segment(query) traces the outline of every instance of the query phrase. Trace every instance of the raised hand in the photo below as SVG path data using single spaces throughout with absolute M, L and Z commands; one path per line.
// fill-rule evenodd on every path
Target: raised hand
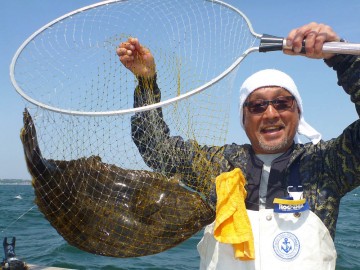
M 328 25 L 313 22 L 292 30 L 288 35 L 286 39 L 286 46 L 292 46 L 293 50 L 284 50 L 284 53 L 291 55 L 299 55 L 302 47 L 302 42 L 305 41 L 305 48 L 306 54 L 302 54 L 309 58 L 322 59 L 320 58 L 326 59 L 330 58 L 335 54 L 327 53 L 323 53 L 322 49 L 324 42 L 339 41 L 340 39 L 336 32 Z
M 155 62 L 154 58 L 149 49 L 141 45 L 137 38 L 132 38 L 130 37 L 127 41 L 120 44 L 116 51 L 122 64 L 132 72 L 136 76 L 146 77 L 148 78 L 154 76 L 156 72 Z

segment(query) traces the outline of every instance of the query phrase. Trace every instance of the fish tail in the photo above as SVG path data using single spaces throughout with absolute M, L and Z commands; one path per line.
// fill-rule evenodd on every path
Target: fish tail
M 23 145 L 25 157 L 26 162 L 28 169 L 32 176 L 40 175 L 45 169 L 44 160 L 41 153 L 38 142 L 36 132 L 35 126 L 32 118 L 30 114 L 26 108 L 23 114 L 23 121 L 24 125 L 21 130 L 20 137 Z

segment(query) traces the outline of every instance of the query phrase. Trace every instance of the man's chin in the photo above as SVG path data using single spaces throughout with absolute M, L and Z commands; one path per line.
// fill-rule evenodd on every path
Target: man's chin
M 289 146 L 287 138 L 282 140 L 268 142 L 261 140 L 259 142 L 260 148 L 266 153 L 272 154 L 284 152 L 288 149 Z

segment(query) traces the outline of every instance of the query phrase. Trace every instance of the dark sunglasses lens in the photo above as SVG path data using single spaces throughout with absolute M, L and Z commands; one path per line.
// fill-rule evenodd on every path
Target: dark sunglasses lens
M 266 101 L 262 100 L 254 100 L 256 101 L 249 102 L 247 106 L 248 106 L 248 110 L 252 113 L 256 114 L 259 113 L 264 113 L 262 112 L 266 111 L 268 105 Z
M 280 97 L 276 99 L 272 102 L 275 109 L 279 111 L 283 110 L 287 110 L 291 108 L 293 103 L 293 97 L 289 96 L 291 97 Z

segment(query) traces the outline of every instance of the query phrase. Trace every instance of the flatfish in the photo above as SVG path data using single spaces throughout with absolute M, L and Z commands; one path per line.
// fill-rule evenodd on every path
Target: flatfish
M 69 244 L 87 252 L 104 256 L 117 257 L 133 257 L 144 256 L 158 253 L 175 246 L 192 236 L 214 220 L 215 212 L 203 199 L 201 195 L 183 186 L 175 177 L 171 178 L 166 177 L 160 173 L 142 170 L 132 170 L 124 169 L 112 164 L 103 163 L 100 156 L 93 156 L 81 158 L 74 160 L 60 160 L 46 159 L 42 156 L 38 142 L 34 123 L 29 113 L 26 109 L 23 115 L 24 125 L 21 131 L 21 140 L 23 145 L 26 163 L 32 178 L 32 183 L 35 193 L 35 201 L 39 209 L 50 223 Z

